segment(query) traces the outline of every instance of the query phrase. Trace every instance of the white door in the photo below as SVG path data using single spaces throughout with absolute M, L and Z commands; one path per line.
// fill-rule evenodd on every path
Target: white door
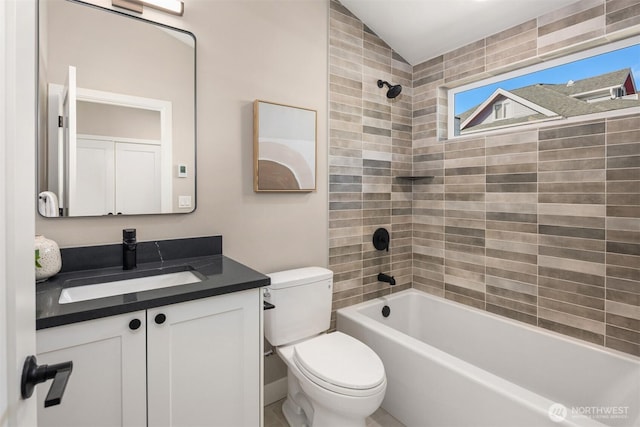
M 36 402 L 34 398 L 23 400 L 20 395 L 20 379 L 24 362 L 27 356 L 35 354 L 35 286 L 33 237 L 35 229 L 35 95 L 36 0 L 2 0 L 0 7 L 0 116 L 0 427 L 37 426 Z
M 93 137 L 77 136 L 75 154 L 76 160 L 74 190 L 69 193 L 73 200 L 69 206 L 73 215 L 86 216 L 128 214 L 142 214 L 161 211 L 161 149 L 160 145 L 121 142 Z M 69 182 L 69 188 L 73 187 Z
M 161 146 L 149 144 L 123 143 L 118 142 L 116 146 L 115 170 L 116 192 L 116 213 L 129 214 L 143 214 L 153 212 L 161 212 Z
M 262 359 L 261 347 L 262 337 L 260 324 L 261 306 L 261 295 L 258 288 L 234 293 L 147 310 L 148 426 L 168 426 L 253 427 L 261 425 L 260 393 L 262 381 L 260 364 Z
M 63 91 L 63 123 L 64 169 L 64 181 L 65 185 L 64 192 L 63 206 L 69 216 L 76 215 L 75 211 L 76 205 L 79 201 L 77 190 L 77 158 L 76 109 L 77 97 L 76 68 L 73 66 L 69 66 L 66 80 Z
M 47 134 L 47 157 L 45 162 L 47 166 L 47 181 L 48 185 L 46 189 L 56 194 L 60 203 L 64 202 L 64 184 L 63 180 L 64 168 L 64 127 L 60 125 L 60 118 L 63 113 L 62 96 L 63 87 L 57 84 L 49 83 L 47 88 L 48 94 L 47 103 L 46 107 L 48 112 L 47 117 L 47 126 L 46 130 Z M 61 203 L 59 207 L 64 207 Z
M 73 205 L 73 215 L 88 216 L 115 214 L 115 146 L 114 141 L 94 139 L 77 138 L 77 166 L 76 199 Z
M 145 310 L 41 330 L 37 331 L 37 355 L 38 363 L 52 364 L 67 360 L 73 360 L 73 371 L 66 388 L 62 404 L 45 408 L 44 401 L 48 389 L 44 386 L 38 389 L 38 411 L 39 427 L 137 427 L 146 425 L 146 341 Z

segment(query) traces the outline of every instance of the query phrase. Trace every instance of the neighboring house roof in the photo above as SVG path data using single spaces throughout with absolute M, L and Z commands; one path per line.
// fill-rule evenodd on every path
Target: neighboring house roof
M 592 93 L 599 96 L 603 93 L 608 94 L 610 88 L 625 87 L 627 95 L 635 94 L 636 90 L 631 70 L 627 69 L 620 70 L 565 84 L 536 84 L 508 91 L 504 89 L 498 89 L 481 104 L 466 111 L 459 115 L 461 133 L 507 126 L 517 124 L 550 119 L 571 117 L 631 107 L 640 106 L 640 99 L 609 99 L 597 102 L 588 102 L 589 97 L 583 94 Z M 529 115 L 496 120 L 490 123 L 483 122 L 482 118 L 495 102 L 504 99 L 504 97 L 527 107 L 535 112 Z
M 539 84 L 534 86 L 529 86 L 512 91 L 533 102 L 544 106 L 558 115 L 569 117 L 586 114 L 592 112 L 592 104 L 563 94 L 558 92 L 556 85 Z
M 627 68 L 612 72 L 576 81 L 571 84 L 563 84 L 551 85 L 559 92 L 571 96 L 575 96 L 584 93 L 594 92 L 600 89 L 615 87 L 619 87 L 624 84 L 627 78 L 631 73 L 631 69 Z
M 520 104 L 525 106 L 539 114 L 541 114 L 546 117 L 556 116 L 557 113 L 544 107 L 538 102 L 532 102 L 529 98 L 521 96 L 517 91 L 519 90 L 509 91 L 499 88 L 481 104 L 470 111 L 471 113 L 466 115 L 464 121 L 461 116 L 461 128 L 464 128 L 473 122 L 480 112 L 484 111 L 492 106 L 498 99 L 508 98 Z

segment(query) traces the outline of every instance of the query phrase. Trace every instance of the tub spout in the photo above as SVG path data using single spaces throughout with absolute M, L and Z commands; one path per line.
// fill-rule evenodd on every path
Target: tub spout
M 396 282 L 394 277 L 383 273 L 379 273 L 377 277 L 378 281 L 390 283 L 389 284 L 392 286 L 396 285 Z

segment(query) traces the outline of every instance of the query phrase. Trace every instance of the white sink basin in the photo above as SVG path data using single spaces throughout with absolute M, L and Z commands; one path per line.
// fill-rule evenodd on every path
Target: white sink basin
M 62 290 L 58 303 L 63 304 L 84 301 L 112 296 L 144 291 L 194 283 L 202 281 L 203 280 L 191 271 L 181 271 L 177 272 L 109 282 L 70 287 Z

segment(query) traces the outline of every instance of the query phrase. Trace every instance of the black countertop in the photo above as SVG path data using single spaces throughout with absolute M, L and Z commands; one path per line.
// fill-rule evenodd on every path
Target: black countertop
M 201 256 L 179 257 L 179 253 L 172 260 L 162 256 L 159 260 L 139 263 L 137 269 L 127 271 L 142 276 L 180 270 L 193 270 L 204 280 L 195 283 L 71 303 L 62 304 L 58 303 L 61 292 L 67 287 L 87 284 L 99 277 L 109 281 L 109 277 L 115 278 L 123 274 L 122 266 L 110 266 L 68 271 L 63 267 L 62 272 L 42 283 L 36 284 L 36 329 L 42 329 L 166 305 L 267 286 L 270 284 L 270 278 L 244 265 L 222 255 L 213 253 Z M 81 248 L 73 248 L 76 252 Z M 63 249 L 63 265 L 65 260 Z M 93 249 L 86 249 L 83 253 Z

